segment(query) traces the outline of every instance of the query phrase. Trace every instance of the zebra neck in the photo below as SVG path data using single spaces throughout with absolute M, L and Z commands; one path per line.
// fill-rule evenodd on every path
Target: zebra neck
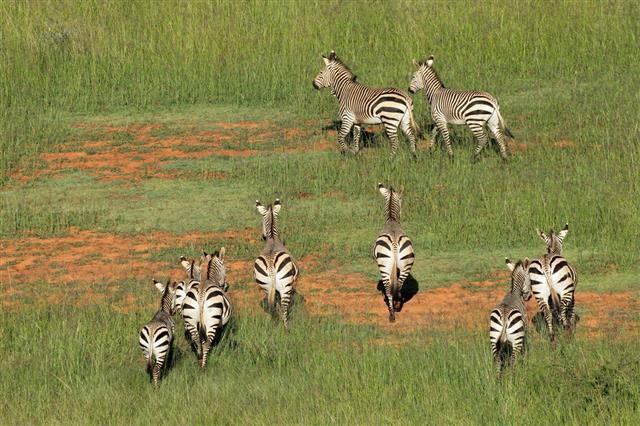
M 341 75 L 343 76 L 336 77 L 332 86 L 332 91 L 334 95 L 340 100 L 346 98 L 353 88 L 357 83 L 353 81 L 353 76 Z
M 444 87 L 443 83 L 435 72 L 436 71 L 432 71 L 431 73 L 424 76 L 425 84 L 425 95 L 429 103 L 431 103 L 434 95 L 440 90 Z
M 169 291 L 165 291 L 162 296 L 160 307 L 160 310 L 169 314 L 171 313 L 172 302 L 173 297 L 171 293 Z
M 400 222 L 400 209 L 398 204 L 393 202 L 393 200 L 389 200 L 389 201 L 385 207 L 385 216 L 386 222 Z

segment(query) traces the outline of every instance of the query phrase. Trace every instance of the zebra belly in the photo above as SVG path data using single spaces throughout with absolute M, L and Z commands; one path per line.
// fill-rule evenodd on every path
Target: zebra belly
M 358 117 L 357 119 L 357 123 L 360 124 L 365 124 L 369 125 L 380 124 L 382 123 L 382 120 L 378 117 Z

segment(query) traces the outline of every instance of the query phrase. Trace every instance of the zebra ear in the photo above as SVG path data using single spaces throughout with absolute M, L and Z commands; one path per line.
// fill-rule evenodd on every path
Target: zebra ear
M 528 268 L 530 261 L 528 257 L 525 257 L 522 261 L 522 265 L 525 270 Z
M 509 259 L 505 257 L 505 262 L 508 268 L 512 273 L 515 268 L 515 266 Z
M 275 215 L 277 215 L 279 212 L 281 208 L 281 204 L 280 199 L 276 199 L 272 206 L 272 210 Z
M 562 229 L 558 234 L 561 241 L 565 238 L 568 232 L 568 223 L 566 223 Z
M 331 60 L 335 60 L 337 56 L 334 50 L 333 49 L 330 53 L 329 58 Z
M 421 67 L 420 66 L 420 64 L 414 59 L 412 59 L 412 64 L 417 68 Z
M 264 216 L 267 214 L 268 210 L 257 200 L 256 201 L 256 208 L 259 213 L 263 216 Z
M 331 63 L 330 59 L 327 58 L 323 56 L 324 57 L 322 57 L 325 64 L 325 65 L 329 65 L 330 61 Z
M 542 231 L 538 229 L 536 229 L 536 232 L 541 239 L 546 243 L 548 243 L 548 238 L 546 234 Z
M 434 62 L 434 58 L 432 54 L 427 60 L 426 63 L 428 67 L 432 67 L 432 66 Z
M 154 279 L 153 278 L 153 282 L 156 288 L 162 293 L 163 293 L 166 287 L 166 284 L 159 282 Z
M 385 198 L 389 197 L 390 192 L 382 183 L 378 183 L 378 188 L 380 192 Z
M 221 247 L 217 257 L 222 262 L 224 262 L 224 258 L 226 250 L 224 246 L 222 247 Z
M 191 262 L 190 262 L 183 256 L 181 256 L 180 259 L 180 263 L 183 268 L 186 271 L 188 271 L 191 266 Z
M 397 194 L 401 197 L 403 196 L 404 190 L 404 185 L 401 185 L 399 189 L 399 191 L 397 191 Z

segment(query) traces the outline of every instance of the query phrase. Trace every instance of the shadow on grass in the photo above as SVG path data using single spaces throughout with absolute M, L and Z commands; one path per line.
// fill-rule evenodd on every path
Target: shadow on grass
M 414 278 L 412 274 L 409 274 L 400 290 L 400 300 L 394 300 L 394 306 L 395 312 L 401 312 L 402 309 L 405 303 L 409 302 L 415 295 L 419 290 L 419 282 Z M 384 289 L 383 281 L 379 279 L 377 286 L 377 290 L 383 294 L 383 299 L 386 306 L 387 304 L 387 300 Z

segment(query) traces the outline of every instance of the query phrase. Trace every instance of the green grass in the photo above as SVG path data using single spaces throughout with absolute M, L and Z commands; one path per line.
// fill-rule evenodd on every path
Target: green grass
M 74 228 L 133 235 L 164 231 L 176 233 L 254 229 L 258 239 L 260 221 L 253 202 L 282 198 L 281 228 L 289 248 L 298 259 L 312 254 L 318 265 L 300 265 L 303 273 L 341 270 L 377 280 L 369 247 L 382 225 L 382 201 L 375 184 L 404 185 L 403 226 L 414 242 L 418 258 L 413 272 L 422 290 L 485 279 L 504 267 L 503 257 L 539 256 L 544 247 L 533 231 L 570 224 L 565 253 L 579 271 L 579 291 L 637 291 L 640 215 L 639 163 L 640 7 L 637 2 L 437 2 L 290 2 L 286 7 L 266 1 L 162 2 L 63 1 L 0 3 L 0 234 L 2 248 L 27 234 L 43 237 L 66 235 Z M 633 336 L 566 342 L 555 352 L 535 333 L 527 359 L 500 383 L 494 380 L 485 334 L 461 330 L 450 333 L 429 329 L 404 336 L 369 326 L 345 325 L 338 315 L 320 319 L 297 311 L 291 334 L 274 328 L 257 308 L 241 310 L 203 377 L 178 331 L 178 361 L 157 393 L 148 386 L 136 340 L 139 327 L 150 318 L 156 302 L 150 290 L 129 314 L 117 309 L 126 294 L 149 290 L 136 280 L 101 283 L 94 292 L 104 298 L 96 307 L 72 308 L 86 284 L 73 282 L 44 288 L 42 283 L 8 283 L 7 301 L 22 306 L 0 314 L 0 423 L 147 423 L 158 414 L 170 422 L 341 424 L 483 424 L 632 423 L 638 416 L 638 339 Z M 441 146 L 430 156 L 419 143 L 420 158 L 413 162 L 404 143 L 398 156 L 390 161 L 387 137 L 377 134 L 359 158 L 312 150 L 320 141 L 336 139 L 330 127 L 338 106 L 330 93 L 313 91 L 310 83 L 322 66 L 320 55 L 334 48 L 365 85 L 407 87 L 412 71 L 411 60 L 435 54 L 436 68 L 448 88 L 488 90 L 500 100 L 501 110 L 521 149 L 504 165 L 492 145 L 477 165 L 470 164 L 473 141 L 468 129 L 452 128 L 456 159 L 450 164 Z M 11 177 L 15 170 L 26 176 L 47 168 L 39 153 L 82 150 L 98 156 L 104 148 L 82 146 L 86 141 L 99 141 L 136 159 L 156 148 L 136 141 L 140 125 L 161 124 L 148 133 L 152 138 L 172 139 L 183 152 L 202 152 L 223 133 L 232 137 L 218 145 L 224 149 L 256 149 L 260 155 L 244 158 L 215 155 L 194 160 L 170 158 L 157 164 L 159 171 L 173 174 L 176 179 L 157 179 L 143 174 L 140 181 L 104 181 L 87 170 L 69 170 L 24 182 Z M 226 245 L 230 260 L 252 260 L 263 243 L 213 237 L 207 248 Z M 198 253 L 203 247 L 189 244 L 150 250 L 151 260 L 174 265 L 178 256 Z M 427 136 L 432 123 L 422 94 L 414 96 L 416 120 Z M 221 123 L 258 121 L 256 129 L 225 129 Z M 179 146 L 185 136 L 199 137 L 201 145 Z M 304 136 L 284 137 L 287 129 L 303 129 Z M 43 308 L 44 293 L 61 304 Z M 638 314 L 611 309 L 614 319 Z
M 3 389 L 13 395 L 1 401 L 3 423 L 60 424 L 114 423 L 147 424 L 155 418 L 167 423 L 186 422 L 202 423 L 214 419 L 219 423 L 266 424 L 383 424 L 391 420 L 405 424 L 504 424 L 604 423 L 629 424 L 638 414 L 640 360 L 638 339 L 566 342 L 554 351 L 536 334 L 524 362 L 498 382 L 495 378 L 486 336 L 475 332 L 451 335 L 428 332 L 405 336 L 401 346 L 383 345 L 372 341 L 390 337 L 371 328 L 343 325 L 336 321 L 309 317 L 297 312 L 289 334 L 271 324 L 266 315 L 253 315 L 242 310 L 212 355 L 206 372 L 201 372 L 183 337 L 181 325 L 176 330 L 175 364 L 156 391 L 148 382 L 141 353 L 137 347 L 137 332 L 151 314 L 119 314 L 106 307 L 87 308 L 79 311 L 62 306 L 19 315 L 2 314 L 0 376 Z

